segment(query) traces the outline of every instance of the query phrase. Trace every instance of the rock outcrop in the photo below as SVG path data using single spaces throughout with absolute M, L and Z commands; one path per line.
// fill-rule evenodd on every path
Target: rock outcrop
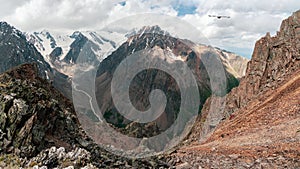
M 275 37 L 271 37 L 269 33 L 264 37 L 257 41 L 255 47 L 251 60 L 248 65 L 245 77 L 241 81 L 239 87 L 235 88 L 227 97 L 227 103 L 228 107 L 224 110 L 230 114 L 240 107 L 246 106 L 249 101 L 253 99 L 262 92 L 275 89 L 283 83 L 285 79 L 290 77 L 288 76 L 300 68 L 300 10 L 291 16 L 287 19 L 283 21 L 279 31 Z
M 0 111 L 0 126 L 1 136 L 0 140 L 1 148 L 0 152 L 9 153 L 13 152 L 23 157 L 32 157 L 45 148 L 51 146 L 63 146 L 69 149 L 76 144 L 78 144 L 79 139 L 84 139 L 84 134 L 81 129 L 75 113 L 72 107 L 72 103 L 67 100 L 63 95 L 58 92 L 45 80 L 39 78 L 36 64 L 26 64 L 0 75 L 0 89 L 1 87 L 0 100 L 1 104 Z

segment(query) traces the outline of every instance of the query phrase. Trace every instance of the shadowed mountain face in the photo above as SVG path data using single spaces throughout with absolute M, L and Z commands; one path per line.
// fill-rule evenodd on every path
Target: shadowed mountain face
M 0 22 L 0 72 L 3 72 L 9 69 L 19 65 L 23 63 L 28 63 L 33 62 L 37 63 L 38 67 L 40 71 L 39 73 L 43 78 L 47 78 L 48 74 L 50 74 L 52 71 L 49 65 L 44 59 L 42 55 L 38 52 L 32 44 L 28 43 L 25 36 L 19 31 L 5 22 Z
M 111 97 L 111 84 L 113 77 L 115 71 L 122 61 L 131 55 L 141 51 L 147 50 L 153 58 L 153 62 L 160 64 L 160 62 L 166 61 L 173 65 L 184 62 L 194 74 L 200 93 L 199 111 L 205 101 L 212 93 L 212 88 L 210 78 L 203 61 L 208 61 L 211 67 L 218 64 L 222 65 L 225 78 L 223 89 L 219 86 L 213 86 L 219 88 L 221 92 L 213 94 L 224 95 L 238 85 L 238 80 L 230 73 L 221 59 L 219 53 L 212 48 L 207 47 L 203 45 L 195 45 L 191 42 L 175 38 L 167 34 L 163 34 L 158 31 L 153 31 L 150 26 L 149 31 L 143 31 L 143 33 L 132 36 L 113 53 L 100 63 L 97 73 L 96 86 L 96 96 L 99 107 L 105 119 L 110 123 L 121 129 L 121 131 L 133 136 L 141 137 L 148 136 L 154 136 L 169 128 L 173 124 L 177 117 L 180 108 L 181 100 L 180 90 L 174 78 L 173 78 L 165 72 L 155 69 L 150 69 L 139 72 L 132 81 L 129 88 L 129 93 L 132 104 L 135 108 L 141 111 L 147 111 L 150 105 L 149 96 L 152 90 L 159 89 L 165 92 L 167 99 L 167 104 L 164 112 L 160 115 L 158 119 L 150 123 L 138 125 L 123 117 L 115 107 Z M 142 54 L 140 57 L 144 57 Z

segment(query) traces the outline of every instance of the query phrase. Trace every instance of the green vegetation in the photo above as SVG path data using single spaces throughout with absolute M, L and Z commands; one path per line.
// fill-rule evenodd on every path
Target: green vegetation
M 234 77 L 235 76 L 229 75 L 227 82 L 227 93 L 226 94 L 230 92 L 231 90 L 239 85 L 239 80 Z
M 103 116 L 106 121 L 111 124 L 118 128 L 125 128 L 126 126 L 127 125 L 123 123 L 124 119 L 125 118 L 116 111 L 110 110 L 109 110 L 105 112 Z

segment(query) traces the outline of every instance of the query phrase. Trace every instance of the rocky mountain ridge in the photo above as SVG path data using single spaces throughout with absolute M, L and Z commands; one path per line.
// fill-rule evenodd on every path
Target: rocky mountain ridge
M 38 69 L 36 64 L 25 64 L 0 74 L 0 143 L 1 147 L 0 152 L 0 167 L 9 168 L 21 167 L 28 168 L 42 166 L 50 168 L 59 167 L 82 167 L 95 168 L 128 167 L 138 167 L 142 166 L 147 167 L 167 167 L 167 165 L 157 158 L 152 158 L 141 160 L 136 160 L 114 155 L 96 144 L 89 138 L 81 128 L 72 103 L 46 81 L 38 76 Z

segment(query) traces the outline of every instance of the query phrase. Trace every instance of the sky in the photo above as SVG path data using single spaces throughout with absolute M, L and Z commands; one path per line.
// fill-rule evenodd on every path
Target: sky
M 278 31 L 282 20 L 288 17 L 300 7 L 300 0 L 251 0 L 187 0 L 79 0 L 9 0 L 0 0 L 0 21 L 5 21 L 9 23 L 22 31 L 30 32 L 44 30 L 42 29 L 53 30 L 71 31 L 80 30 L 96 30 L 114 21 L 137 14 L 149 13 L 160 14 L 175 17 L 189 23 L 199 30 L 209 41 L 210 45 L 222 48 L 226 50 L 234 52 L 250 59 L 251 57 L 255 42 L 269 31 L 273 36 Z M 210 17 L 207 15 L 223 15 L 230 16 L 230 18 L 219 19 Z

